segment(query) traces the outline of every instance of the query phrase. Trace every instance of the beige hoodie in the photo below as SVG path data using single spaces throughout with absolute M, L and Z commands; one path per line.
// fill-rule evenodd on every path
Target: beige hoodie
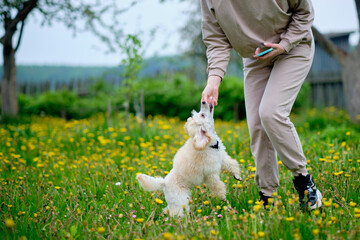
M 202 14 L 202 27 L 203 41 L 207 47 L 208 69 L 208 74 L 220 76 L 222 79 L 225 74 L 230 57 L 230 52 L 233 47 L 243 58 L 249 58 L 253 56 L 257 47 L 264 47 L 263 43 L 267 42 L 274 43 L 280 43 L 288 53 L 293 48 L 300 43 L 311 43 L 312 39 L 311 27 L 314 17 L 314 13 L 311 0 L 201 0 Z

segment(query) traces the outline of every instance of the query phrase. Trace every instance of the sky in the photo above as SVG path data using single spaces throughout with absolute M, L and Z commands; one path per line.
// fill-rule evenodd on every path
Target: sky
M 89 32 L 79 33 L 74 36 L 73 32 L 60 23 L 54 23 L 51 27 L 45 26 L 41 26 L 41 18 L 36 13 L 31 15 L 26 23 L 23 34 L 21 44 L 16 54 L 16 60 L 17 64 L 26 65 L 67 65 L 90 66 L 116 66 L 121 62 L 122 56 L 118 54 L 106 54 L 104 44 L 96 37 Z M 121 16 L 123 28 L 126 33 L 140 33 L 140 37 L 143 41 L 145 46 L 144 53 L 145 57 L 170 55 L 180 53 L 184 46 L 180 35 L 179 30 L 185 23 L 188 16 L 186 13 L 189 7 L 188 3 L 177 0 L 169 0 L 161 4 L 159 0 L 143 0 Z M 357 19 L 354 0 L 312 0 L 315 12 L 315 19 L 314 24 L 322 33 L 352 31 L 359 29 Z M 158 29 L 154 37 L 150 38 L 149 32 L 154 28 Z M 358 34 L 354 34 L 350 39 L 353 43 L 357 42 Z M 123 3 L 129 3 L 133 0 L 119 0 Z M 0 30 L 0 36 L 4 32 Z M 0 58 L 0 64 L 4 61 Z M 1 52 L 2 48 L 0 44 Z

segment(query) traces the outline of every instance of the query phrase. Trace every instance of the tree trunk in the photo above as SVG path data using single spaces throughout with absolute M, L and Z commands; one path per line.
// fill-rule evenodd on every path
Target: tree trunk
M 108 99 L 107 110 L 107 116 L 108 124 L 108 128 L 112 127 L 112 112 L 111 101 L 112 100 Z
M 358 45 L 356 49 L 346 58 L 345 63 L 342 67 L 343 67 L 342 72 L 343 84 L 345 100 L 346 109 L 351 119 L 355 122 L 360 123 L 360 45 Z
M 2 108 L 2 116 L 7 117 L 16 117 L 18 112 L 18 106 L 16 92 L 16 74 L 15 55 L 15 51 L 12 46 L 12 38 L 10 38 L 3 44 L 3 58 L 4 62 L 3 69 L 3 76 L 1 84 Z

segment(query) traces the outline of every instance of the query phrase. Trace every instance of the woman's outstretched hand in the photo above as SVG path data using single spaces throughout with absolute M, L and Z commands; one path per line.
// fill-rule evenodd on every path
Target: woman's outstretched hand
M 253 57 L 260 60 L 263 60 L 274 57 L 281 54 L 285 52 L 285 49 L 280 44 L 270 43 L 264 43 L 265 47 L 272 48 L 274 50 L 260 57 L 257 56 L 257 54 L 261 52 L 260 48 L 257 48 L 255 52 Z
M 208 79 L 207 84 L 202 93 L 202 100 L 200 101 L 205 101 L 210 104 L 210 103 L 214 105 L 215 106 L 217 106 L 218 102 L 218 91 L 221 81 L 221 77 L 213 75 L 211 76 L 209 76 Z

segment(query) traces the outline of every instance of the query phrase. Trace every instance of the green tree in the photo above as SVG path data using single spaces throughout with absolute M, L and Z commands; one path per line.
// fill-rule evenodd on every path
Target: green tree
M 129 8 L 138 2 L 135 0 L 128 6 L 123 6 L 119 7 L 118 1 L 114 0 L 103 1 L 69 0 L 0 0 L 0 23 L 3 28 L 3 35 L 0 39 L 0 42 L 3 46 L 3 76 L 1 82 L 2 108 L 2 115 L 13 117 L 17 116 L 18 110 L 18 106 L 16 94 L 16 67 L 15 54 L 21 43 L 22 35 L 26 20 L 30 17 L 32 12 L 38 12 L 43 18 L 42 23 L 51 25 L 55 21 L 63 23 L 75 33 L 78 31 L 90 31 L 100 38 L 107 46 L 110 51 L 115 51 L 116 42 L 119 42 L 122 36 L 121 25 L 119 22 L 118 16 Z M 111 16 L 111 23 L 105 22 L 106 16 Z M 13 39 L 17 32 L 19 36 L 17 40 Z
M 123 84 L 125 92 L 125 101 L 124 103 L 126 120 L 126 125 L 128 128 L 128 122 L 130 107 L 131 100 L 133 100 L 134 106 L 137 116 L 141 118 L 144 122 L 144 112 L 143 93 L 140 89 L 140 84 L 139 80 L 138 75 L 141 69 L 143 60 L 142 53 L 140 52 L 142 45 L 137 35 L 128 34 L 125 41 L 121 46 L 122 51 L 123 50 L 125 57 L 121 63 L 124 64 L 125 68 L 123 72 L 124 79 Z M 139 104 L 139 93 L 140 95 L 140 107 Z M 143 126 L 144 129 L 144 123 Z

